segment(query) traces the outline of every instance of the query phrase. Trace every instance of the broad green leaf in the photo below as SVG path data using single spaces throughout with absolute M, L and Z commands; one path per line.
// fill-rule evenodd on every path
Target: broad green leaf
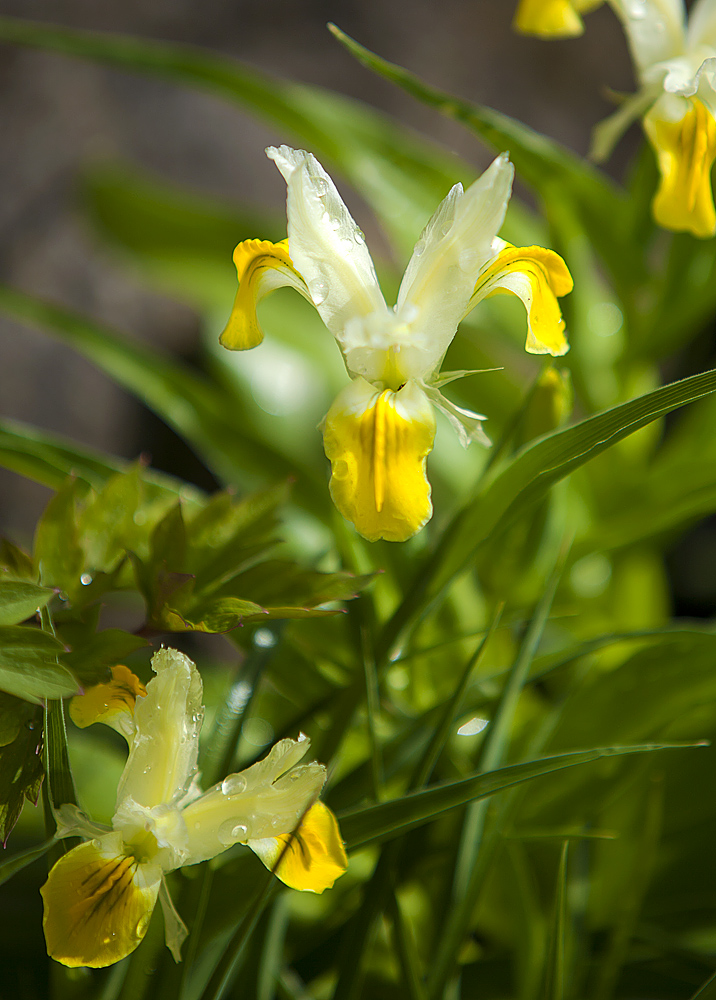
M 81 576 L 84 564 L 84 556 L 77 528 L 77 502 L 86 491 L 86 484 L 70 477 L 49 503 L 36 527 L 34 545 L 34 561 L 42 583 L 59 588 L 72 599 L 81 586 Z
M 5 538 L 0 538 L 0 572 L 6 574 L 8 579 L 23 581 L 34 582 L 37 576 L 34 569 L 32 558 L 20 548 Z
M 83 684 L 97 683 L 103 679 L 109 667 L 122 663 L 126 657 L 138 650 L 147 646 L 147 641 L 141 637 L 116 628 L 110 628 L 95 633 L 83 639 L 75 648 L 61 656 L 61 662 L 67 665 Z
M 354 850 L 365 845 L 390 839 L 431 821 L 446 811 L 487 796 L 517 784 L 566 768 L 595 761 L 604 757 L 642 753 L 666 749 L 695 747 L 703 744 L 684 744 L 653 743 L 631 746 L 602 747 L 584 751 L 573 751 L 503 768 L 456 781 L 445 783 L 414 792 L 390 801 L 341 813 L 339 817 L 342 834 L 349 849 Z
M 268 618 L 267 611 L 255 603 L 251 601 L 228 597 L 208 602 L 192 609 L 192 619 L 186 618 L 177 614 L 188 628 L 201 632 L 218 633 L 227 632 L 239 626 L 246 620 L 262 620 Z
M 0 689 L 25 700 L 39 704 L 48 699 L 58 699 L 79 693 L 78 683 L 70 671 L 57 662 L 57 657 L 65 651 L 61 643 L 52 636 L 38 629 L 25 626 L 9 626 L 0 629 Z
M 22 727 L 31 722 L 37 710 L 27 702 L 0 691 L 0 746 L 6 746 L 14 741 L 18 735 Z
M 54 590 L 27 582 L 16 582 L 0 578 L 0 627 L 19 624 L 35 613 L 40 607 L 44 607 L 54 594 Z
M 43 763 L 41 751 L 43 739 L 43 731 L 40 713 L 36 710 L 20 729 L 16 738 L 9 744 L 0 748 L 0 843 L 6 844 L 9 835 L 18 819 L 25 800 L 36 802 L 43 778 Z
M 603 174 L 563 146 L 523 124 L 489 108 L 466 101 L 425 84 L 415 75 L 369 51 L 332 24 L 330 29 L 340 42 L 369 69 L 401 87 L 421 102 L 462 123 L 494 148 L 497 152 L 508 151 L 519 175 L 546 200 L 555 196 L 573 201 L 587 231 L 612 269 L 631 268 L 619 224 L 626 205 L 625 195 Z
M 665 414 L 716 390 L 716 369 L 669 384 L 637 398 L 606 410 L 567 428 L 542 437 L 526 445 L 505 465 L 490 476 L 474 500 L 458 513 L 440 540 L 438 547 L 387 627 L 385 645 L 389 647 L 413 616 L 439 596 L 454 578 L 469 566 L 478 547 L 494 534 L 511 524 L 547 493 L 551 486 L 625 437 Z

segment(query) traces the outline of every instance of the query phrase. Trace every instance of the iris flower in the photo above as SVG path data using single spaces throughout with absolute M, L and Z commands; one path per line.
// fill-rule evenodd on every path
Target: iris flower
M 426 455 L 432 450 L 435 428 L 434 406 L 443 411 L 456 428 L 464 445 L 475 439 L 489 444 L 480 424 L 486 417 L 454 405 L 441 392 L 442 385 L 472 372 L 439 373 L 443 358 L 461 321 L 483 297 L 509 292 L 523 300 L 528 316 L 527 350 L 532 353 L 562 355 L 568 348 L 557 297 L 571 291 L 572 279 L 560 256 L 540 247 L 517 248 L 498 238 L 511 191 L 514 170 L 506 154 L 499 155 L 486 172 L 465 191 L 457 183 L 428 222 L 412 253 L 393 309 L 385 303 L 365 241 L 329 176 L 310 153 L 283 146 L 266 150 L 287 182 L 288 239 L 276 244 L 255 239 L 240 243 L 233 254 L 240 283 L 231 315 L 220 342 L 230 350 L 243 350 L 257 346 L 263 337 L 256 315 L 257 304 L 266 294 L 283 285 L 294 288 L 313 305 L 340 347 L 351 382 L 334 400 L 323 424 L 324 449 L 333 469 L 329 489 L 337 508 L 368 540 L 404 541 L 418 531 L 431 516 L 430 486 L 425 474 Z
M 594 158 L 604 159 L 627 126 L 638 117 L 643 116 L 643 127 L 656 155 L 661 178 L 653 204 L 654 217 L 661 226 L 676 231 L 688 231 L 698 237 L 712 237 L 716 232 L 716 220 L 711 185 L 711 167 L 716 156 L 716 0 L 695 0 L 688 19 L 683 0 L 610 0 L 625 29 L 640 84 L 639 91 L 627 99 L 616 112 L 596 128 L 593 149 Z
M 519 0 L 513 23 L 515 29 L 524 34 L 532 34 L 547 38 L 560 38 L 581 35 L 585 29 L 580 15 L 600 6 L 603 0 Z
M 119 784 L 116 809 L 110 828 L 93 822 L 75 806 L 64 805 L 57 811 L 58 837 L 81 836 L 87 840 L 60 857 L 41 890 L 44 902 L 44 926 L 48 955 L 66 966 L 105 967 L 133 952 L 144 936 L 158 897 L 164 910 L 166 942 L 178 962 L 186 930 L 174 908 L 163 878 L 166 872 L 213 858 L 235 844 L 247 844 L 278 877 L 294 888 L 322 892 L 346 869 L 346 858 L 334 816 L 317 798 L 325 780 L 325 768 L 317 762 L 296 766 L 311 745 L 305 737 L 280 740 L 264 759 L 202 793 L 198 784 L 197 759 L 199 734 L 203 718 L 202 681 L 192 661 L 173 649 L 162 649 L 151 660 L 156 675 L 145 689 L 126 667 L 114 667 L 112 683 L 95 687 L 71 704 L 71 715 L 81 727 L 102 720 L 127 737 L 130 753 Z

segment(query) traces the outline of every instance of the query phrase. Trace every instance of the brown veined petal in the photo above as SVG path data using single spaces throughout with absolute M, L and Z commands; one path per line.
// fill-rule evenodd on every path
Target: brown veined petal
M 528 330 L 525 348 L 529 353 L 559 356 L 570 350 L 565 333 L 565 326 L 557 299 L 569 293 L 573 287 L 573 281 L 567 266 L 560 256 L 551 250 L 536 246 L 519 248 L 506 244 L 479 276 L 470 305 L 470 309 L 480 300 L 495 294 L 508 293 L 518 296 L 527 310 Z
M 158 894 L 161 880 L 161 869 L 156 865 L 139 863 L 135 858 L 122 853 L 122 840 L 120 834 L 111 834 L 99 841 L 88 841 L 68 852 L 53 867 L 41 891 L 44 903 L 43 925 L 48 955 L 55 960 L 69 967 L 86 966 L 98 969 L 114 964 L 135 950 L 145 935 Z
M 84 694 L 74 697 L 70 703 L 69 710 L 72 721 L 81 729 L 97 722 L 103 722 L 129 738 L 134 730 L 134 711 L 137 698 L 146 696 L 147 692 L 141 681 L 125 665 L 116 665 L 111 668 L 111 680 L 87 688 Z
M 259 324 L 256 311 L 259 301 L 273 290 L 286 286 L 292 287 L 301 293 L 309 302 L 313 302 L 303 278 L 293 266 L 288 249 L 288 239 L 275 244 L 267 240 L 251 239 L 239 243 L 234 252 L 233 258 L 237 271 L 239 286 L 229 320 L 220 337 L 220 344 L 230 350 L 247 350 L 260 344 L 263 339 L 263 333 Z
M 659 117 L 659 104 L 644 118 L 644 128 L 657 157 L 661 178 L 653 203 L 654 218 L 659 225 L 676 232 L 687 231 L 700 238 L 710 238 L 716 234 L 716 219 L 711 184 L 711 168 L 716 156 L 716 123 L 711 113 L 699 99 L 692 99 L 690 108 L 679 121 L 670 121 Z
M 347 859 L 336 818 L 329 808 L 321 802 L 316 802 L 307 812 L 295 833 L 259 840 L 249 840 L 248 845 L 277 877 L 291 888 L 318 893 L 332 887 L 336 879 L 344 873 L 347 867 Z
M 405 541 L 422 528 L 432 515 L 431 490 L 425 473 L 426 457 L 432 448 L 435 432 L 435 419 L 432 407 L 424 392 L 412 381 L 396 391 L 379 390 L 362 378 L 357 378 L 337 396 L 326 417 L 323 431 L 325 452 L 333 467 L 329 490 L 338 509 L 367 540 Z

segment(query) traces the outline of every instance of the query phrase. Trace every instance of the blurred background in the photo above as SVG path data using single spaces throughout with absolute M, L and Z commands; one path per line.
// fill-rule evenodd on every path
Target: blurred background
M 139 177 L 166 190 L 192 189 L 220 214 L 248 204 L 280 226 L 286 187 L 262 154 L 265 146 L 288 138 L 261 125 L 227 101 L 197 91 L 55 55 L 2 44 L 0 48 L 0 281 L 76 309 L 122 332 L 168 350 L 190 364 L 202 364 L 203 343 L 214 341 L 230 309 L 235 279 L 230 256 L 234 243 L 250 233 L 226 233 L 226 296 L 223 314 L 211 319 L 188 298 L 159 292 L 104 239 L 88 211 L 88 173 L 111 166 L 140 172 Z M 328 87 L 384 109 L 482 169 L 490 160 L 490 153 L 458 125 L 434 113 L 360 67 L 325 29 L 329 19 L 374 51 L 414 71 L 431 84 L 506 112 L 585 155 L 592 126 L 613 108 L 607 87 L 617 92 L 634 88 L 630 63 L 621 27 L 606 5 L 590 15 L 582 38 L 548 43 L 515 35 L 510 26 L 517 0 L 446 0 L 442 2 L 269 0 L 261 4 L 221 0 L 102 0 L 3 0 L 0 14 L 203 46 L 284 78 Z M 177 436 L 145 408 L 68 347 L 0 316 L 0 412 L 129 459 L 146 452 L 155 466 L 211 488 L 214 480 Z M 716 531 L 709 523 L 691 531 L 670 558 L 677 611 L 708 615 L 716 605 L 716 583 L 707 568 L 716 564 Z M 0 531 L 25 544 L 50 491 L 0 469 Z M 337 178 L 340 187 L 374 251 L 389 253 L 368 210 Z M 635 127 L 622 141 L 607 169 L 618 176 L 640 138 Z M 712 341 L 707 337 L 693 365 L 696 371 L 707 363 Z

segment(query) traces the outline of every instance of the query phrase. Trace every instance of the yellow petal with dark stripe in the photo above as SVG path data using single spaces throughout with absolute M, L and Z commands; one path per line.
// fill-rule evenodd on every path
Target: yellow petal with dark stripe
M 330 493 L 338 509 L 367 540 L 405 541 L 422 528 L 432 515 L 431 492 L 425 473 L 426 458 L 433 445 L 436 424 L 432 407 L 422 390 L 411 381 L 396 391 L 380 391 L 361 378 L 357 378 L 339 394 L 328 413 L 324 426 L 324 450 L 332 465 Z
M 81 729 L 97 722 L 104 722 L 128 736 L 127 730 L 132 730 L 136 699 L 147 695 L 146 687 L 125 665 L 116 665 L 111 668 L 111 681 L 88 687 L 83 695 L 75 697 L 71 700 L 69 710 L 72 721 Z
M 661 179 L 653 204 L 654 218 L 659 225 L 674 231 L 687 231 L 698 237 L 709 238 L 716 234 L 716 217 L 711 186 L 711 168 L 716 156 L 716 123 L 711 113 L 699 99 L 693 99 L 691 108 L 682 119 L 676 122 L 661 120 L 654 115 L 647 115 L 644 121 L 645 131 L 656 153 Z
M 140 943 L 146 932 L 157 897 L 161 878 L 161 870 L 157 865 L 139 864 L 135 858 L 113 852 L 112 848 L 122 846 L 119 834 L 111 834 L 103 840 L 105 849 L 95 840 L 80 845 L 63 856 L 52 869 L 41 891 L 44 902 L 44 927 L 48 956 L 69 967 L 85 966 L 99 968 L 114 964 L 132 952 Z
M 261 343 L 263 336 L 256 313 L 258 302 L 266 295 L 277 288 L 287 286 L 294 288 L 310 301 L 312 300 L 303 278 L 293 266 L 288 249 L 288 239 L 277 243 L 252 238 L 237 245 L 233 256 L 239 282 L 239 287 L 228 323 L 220 337 L 220 344 L 231 350 L 247 350 Z
M 518 248 L 507 244 L 496 256 L 479 277 L 471 303 L 470 308 L 480 299 L 496 294 L 507 293 L 517 295 L 522 301 L 527 311 L 528 331 L 525 348 L 529 353 L 559 356 L 567 352 L 569 348 L 565 333 L 565 326 L 557 298 L 569 293 L 573 287 L 573 281 L 567 266 L 560 256 L 551 250 L 536 246 Z
M 307 812 L 295 834 L 288 834 L 256 841 L 249 841 L 249 846 L 274 873 L 280 879 L 291 888 L 318 893 L 332 887 L 336 879 L 344 873 L 347 867 L 347 859 L 336 818 L 329 808 L 321 802 L 316 802 Z
M 599 5 L 603 0 L 585 0 L 581 2 L 573 0 L 520 0 L 512 26 L 521 33 L 540 36 L 546 38 L 560 38 L 581 35 L 585 29 L 578 12 L 587 10 Z

